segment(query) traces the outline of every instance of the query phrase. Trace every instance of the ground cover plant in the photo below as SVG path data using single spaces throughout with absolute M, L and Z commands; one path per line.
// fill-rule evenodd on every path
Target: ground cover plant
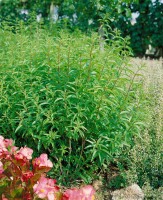
M 139 74 L 139 69 L 133 70 L 128 61 L 128 57 L 131 52 L 127 45 L 127 40 L 120 37 L 117 33 L 113 33 L 112 39 L 105 44 L 104 51 L 100 50 L 99 45 L 100 40 L 98 34 L 85 35 L 78 31 L 70 33 L 66 30 L 60 30 L 54 29 L 53 33 L 42 27 L 32 24 L 25 26 L 21 23 L 15 27 L 4 24 L 0 30 L 0 65 L 1 69 L 0 74 L 0 132 L 5 137 L 14 139 L 17 146 L 21 147 L 26 145 L 34 150 L 34 157 L 46 152 L 55 165 L 49 174 L 56 179 L 60 182 L 67 184 L 77 179 L 81 179 L 87 183 L 92 181 L 93 177 L 102 171 L 108 170 L 109 163 L 114 163 L 120 166 L 126 165 L 128 152 L 134 144 L 134 135 L 140 137 L 141 130 L 145 128 L 146 114 L 145 98 L 143 94 L 141 82 L 136 79 Z
M 130 61 L 133 67 L 143 65 L 144 67 L 140 72 L 143 76 L 138 78 L 144 79 L 143 84 L 143 89 L 146 95 L 147 101 L 146 100 L 147 111 L 148 115 L 146 115 L 147 119 L 147 125 L 145 129 L 141 131 L 140 137 L 135 135 L 134 140 L 134 147 L 129 151 L 127 156 L 128 160 L 128 168 L 124 169 L 121 165 L 119 172 L 115 166 L 111 166 L 109 170 L 108 177 L 104 179 L 102 184 L 101 179 L 93 183 L 97 191 L 97 200 L 106 199 L 111 199 L 111 194 L 114 189 L 119 188 L 126 186 L 130 186 L 134 183 L 136 183 L 141 187 L 144 194 L 144 199 L 147 200 L 153 199 L 158 200 L 162 199 L 163 189 L 163 150 L 162 146 L 163 140 L 162 128 L 163 108 L 163 75 L 162 60 L 141 59 L 137 58 L 132 58 Z
M 163 122 L 162 124 L 163 116 L 163 75 L 162 60 L 145 60 L 135 59 L 131 62 L 140 65 L 142 62 L 146 65 L 145 69 L 141 72 L 145 78 L 144 85 L 144 89 L 150 100 L 148 106 L 149 119 L 149 123 L 147 127 L 143 132 L 141 138 L 135 138 L 135 146 L 130 152 L 129 158 L 131 162 L 129 169 L 127 173 L 129 183 L 137 182 L 143 189 L 145 195 L 145 199 L 162 199 L 163 185 L 163 150 L 162 146 L 163 140 Z

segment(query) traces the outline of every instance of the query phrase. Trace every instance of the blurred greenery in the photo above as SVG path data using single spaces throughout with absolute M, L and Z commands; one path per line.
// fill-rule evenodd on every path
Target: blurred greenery
M 120 30 L 123 37 L 130 36 L 131 40 L 131 46 L 134 52 L 134 55 L 143 56 L 149 44 L 150 44 L 160 50 L 163 48 L 163 43 L 160 41 L 163 41 L 163 3 L 158 0 L 153 1 L 151 0 L 133 0 L 135 1 L 127 0 L 123 1 L 113 0 L 63 0 L 54 0 L 56 1 L 48 0 L 0 0 L 0 21 L 3 21 L 5 19 L 12 20 L 18 18 L 27 21 L 31 14 L 34 12 L 42 15 L 42 19 L 46 22 L 50 21 L 52 9 L 50 9 L 54 6 L 58 6 L 58 13 L 59 17 L 57 22 L 62 26 L 66 26 L 73 30 L 77 28 L 85 32 L 93 31 L 98 31 L 100 27 L 105 28 L 106 24 L 113 29 L 117 29 Z M 138 16 L 135 24 L 132 24 L 132 14 L 137 12 Z M 28 11 L 28 15 L 26 12 L 20 12 L 23 10 Z M 105 34 L 101 37 L 107 37 Z

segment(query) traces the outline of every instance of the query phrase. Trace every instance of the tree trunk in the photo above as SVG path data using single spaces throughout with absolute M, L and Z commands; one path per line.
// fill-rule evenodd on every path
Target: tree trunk
M 52 22 L 56 22 L 58 19 L 58 5 L 54 5 L 53 1 L 52 3 L 51 1 L 50 10 L 50 19 Z

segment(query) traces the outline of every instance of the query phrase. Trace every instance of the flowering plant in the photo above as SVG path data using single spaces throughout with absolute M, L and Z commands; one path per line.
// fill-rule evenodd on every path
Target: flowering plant
M 41 154 L 40 157 L 36 158 L 32 160 L 32 156 L 33 150 L 27 147 L 23 147 L 19 149 L 15 146 L 13 140 L 9 139 L 5 139 L 0 135 L 0 199 L 5 200 L 9 200 L 13 199 L 20 200 L 37 200 L 41 199 L 48 200 L 93 200 L 95 191 L 92 186 L 88 185 L 80 189 L 72 188 L 74 189 L 69 189 L 63 192 L 61 190 L 56 184 L 56 180 L 46 177 L 46 174 L 53 166 L 52 162 L 48 158 L 47 154 Z

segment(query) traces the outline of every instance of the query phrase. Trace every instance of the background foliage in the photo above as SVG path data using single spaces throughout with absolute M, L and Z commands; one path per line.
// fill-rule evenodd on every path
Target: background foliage
M 122 1 L 113 0 L 115 1 L 105 0 L 81 0 L 77 1 L 73 0 L 65 0 L 67 1 L 59 0 L 55 1 L 49 0 L 36 0 L 38 1 L 30 0 L 2 0 L 0 3 L 0 19 L 1 21 L 7 18 L 10 19 L 20 18 L 26 20 L 27 20 L 32 12 L 35 12 L 42 15 L 44 21 L 48 22 L 51 17 L 50 9 L 52 5 L 58 6 L 58 13 L 59 17 L 57 23 L 63 26 L 66 26 L 73 30 L 77 28 L 85 32 L 93 30 L 98 31 L 100 27 L 106 23 L 113 29 L 115 28 L 120 30 L 123 37 L 130 36 L 131 40 L 131 46 L 136 56 L 143 56 L 149 44 L 150 44 L 160 50 L 160 55 L 163 47 L 162 45 L 163 37 L 163 3 L 158 0 L 153 1 L 151 0 L 132 1 L 128 0 Z M 132 14 L 137 12 L 138 16 L 135 24 L 132 24 Z M 29 14 L 25 14 L 22 10 L 28 10 Z

